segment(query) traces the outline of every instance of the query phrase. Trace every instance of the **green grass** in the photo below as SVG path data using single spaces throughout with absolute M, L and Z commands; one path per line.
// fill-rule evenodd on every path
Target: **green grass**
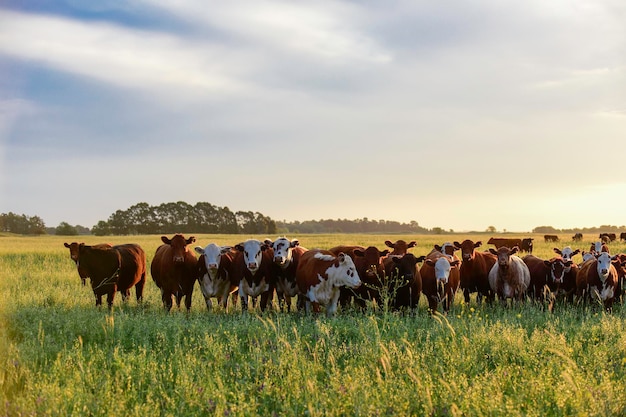
M 190 314 L 174 309 L 171 314 L 164 313 L 157 288 L 148 277 L 144 304 L 138 307 L 133 298 L 124 306 L 117 296 L 112 313 L 105 308 L 97 309 L 90 288 L 82 286 L 61 237 L 21 238 L 0 237 L 0 416 L 52 415 L 135 416 L 215 415 L 220 416 L 284 415 L 334 416 L 411 415 L 458 416 L 599 416 L 626 415 L 626 310 L 620 304 L 608 315 L 596 306 L 559 306 L 552 315 L 533 303 L 511 308 L 462 303 L 459 294 L 451 314 L 428 316 L 424 300 L 417 312 L 402 314 L 369 310 L 364 314 L 353 310 L 341 311 L 333 318 L 275 312 L 243 314 L 235 307 L 207 312 L 197 285 Z M 388 237 L 363 235 L 320 235 L 299 237 L 302 245 L 310 248 L 349 244 L 374 245 L 382 249 Z M 150 259 L 160 241 L 158 236 L 87 238 L 87 243 L 140 243 Z M 466 238 L 462 236 L 395 236 L 419 242 L 412 252 L 418 255 L 427 253 L 435 243 Z M 197 244 L 238 242 L 249 236 L 199 236 Z M 545 258 L 552 256 L 552 244 L 544 244 L 537 235 L 535 255 Z M 613 243 L 612 252 L 624 251 L 624 245 Z M 470 236 L 486 243 L 489 236 Z M 589 242 L 576 247 L 588 249 Z

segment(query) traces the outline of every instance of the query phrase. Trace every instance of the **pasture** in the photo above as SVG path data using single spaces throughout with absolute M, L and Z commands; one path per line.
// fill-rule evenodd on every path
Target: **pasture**
M 599 416 L 626 415 L 626 309 L 619 303 L 607 314 L 597 305 L 557 305 L 552 314 L 533 302 L 511 307 L 477 304 L 474 295 L 467 305 L 458 292 L 450 314 L 429 316 L 423 296 L 417 311 L 402 314 L 371 307 L 364 313 L 354 309 L 340 310 L 334 318 L 274 311 L 241 313 L 239 305 L 208 312 L 197 283 L 190 314 L 174 307 L 169 315 L 163 309 L 159 291 L 148 275 L 143 304 L 138 306 L 133 296 L 124 306 L 118 293 L 112 310 L 96 307 L 91 287 L 82 285 L 64 243 L 80 239 L 88 243 L 138 243 L 146 250 L 149 265 L 160 240 L 160 235 L 143 236 L 75 237 L 44 236 L 40 237 L 0 236 L 0 415 L 13 416 L 255 416 L 402 416 L 551 416 L 570 415 Z M 489 235 L 294 235 L 305 248 L 329 248 L 340 244 L 373 245 L 384 250 L 384 240 L 415 240 L 419 244 L 409 252 L 419 256 L 428 253 L 435 244 L 468 238 L 484 242 L 480 250 L 487 250 Z M 569 236 L 560 236 L 561 243 L 544 243 L 542 236 L 532 235 L 535 239 L 534 255 L 546 259 L 553 256 L 552 247 L 569 245 L 586 251 L 596 236 L 586 236 L 581 244 L 572 242 Z M 273 239 L 278 236 L 196 235 L 196 245 L 234 244 L 251 237 Z M 625 243 L 611 242 L 611 253 L 625 252 Z

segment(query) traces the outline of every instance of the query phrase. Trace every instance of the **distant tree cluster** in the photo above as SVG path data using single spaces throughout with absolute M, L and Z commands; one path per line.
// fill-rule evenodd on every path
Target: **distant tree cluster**
M 41 218 L 37 216 L 27 216 L 23 214 L 19 215 L 11 212 L 0 214 L 0 231 L 18 234 L 29 235 L 41 235 L 46 234 L 45 224 Z
M 184 233 L 263 234 L 276 234 L 276 224 L 272 219 L 257 212 L 245 211 L 232 212 L 228 207 L 218 207 L 206 202 L 199 202 L 193 206 L 183 201 L 179 201 L 152 206 L 144 202 L 138 203 L 125 210 L 118 210 L 110 216 L 107 221 L 100 221 L 91 230 L 92 234 L 100 236 L 107 235 L 162 234 Z
M 299 234 L 316 233 L 389 233 L 420 234 L 429 233 L 429 230 L 418 225 L 417 221 L 412 221 L 409 223 L 401 223 L 396 221 L 380 220 L 370 220 L 367 218 L 352 220 L 343 219 L 331 220 L 317 220 L 285 222 L 276 221 L 278 229 L 281 233 Z
M 605 233 L 609 233 L 613 232 L 616 233 L 626 229 L 626 226 L 602 225 L 598 227 L 572 228 L 568 229 L 557 229 L 551 226 L 543 226 L 535 227 L 532 231 L 533 233 L 544 234 L 572 233 L 592 234 Z

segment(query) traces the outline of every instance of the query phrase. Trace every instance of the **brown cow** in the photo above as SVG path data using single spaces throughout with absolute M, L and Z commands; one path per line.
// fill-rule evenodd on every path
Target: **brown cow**
M 84 268 L 79 265 L 79 245 L 85 245 L 85 243 L 71 242 L 73 243 L 64 243 L 64 246 L 69 249 L 70 253 L 70 258 L 76 263 L 78 273 L 81 279 L 82 285 L 86 285 L 86 278 L 90 278 Z M 92 247 L 97 248 L 109 248 L 113 246 L 108 243 L 103 243 L 101 244 L 92 245 Z
M 492 244 L 498 249 L 502 247 L 506 247 L 511 248 L 516 246 L 520 248 L 522 244 L 522 239 L 518 238 L 495 238 L 493 237 L 489 239 L 488 244 Z
M 524 300 L 530 281 L 530 273 L 528 267 L 519 257 L 515 255 L 519 250 L 516 246 L 511 249 L 507 247 L 502 247 L 497 250 L 490 248 L 490 252 L 497 256 L 497 261 L 492 267 L 489 274 L 489 280 L 492 291 L 494 291 L 504 305 L 508 299 L 520 301 Z
M 476 292 L 477 294 L 477 301 L 481 302 L 483 295 L 489 303 L 494 300 L 494 293 L 491 289 L 488 277 L 490 270 L 497 260 L 496 256 L 488 252 L 479 252 L 474 250 L 482 245 L 481 241 L 474 242 L 468 239 L 460 243 L 456 241 L 454 243 L 455 247 L 458 247 L 461 251 L 462 262 L 460 268 L 460 288 L 463 292 L 465 303 L 469 305 L 470 299 L 470 294 Z
M 400 256 L 388 256 L 384 260 L 387 289 L 388 306 L 394 310 L 398 310 L 404 308 L 417 308 L 422 291 L 422 280 L 418 263 L 424 261 L 426 257 L 424 255 L 417 257 L 410 253 Z
M 576 232 L 572 237 L 572 241 L 578 242 L 582 241 L 583 237 L 583 234 L 579 232 Z
M 544 242 L 557 242 L 559 241 L 559 237 L 556 235 L 547 234 L 545 235 L 544 236 Z
M 96 298 L 96 306 L 100 306 L 102 302 L 102 296 L 107 294 L 107 306 L 111 308 L 117 291 L 121 292 L 123 301 L 127 300 L 130 295 L 130 289 L 134 286 L 138 303 L 142 301 L 145 282 L 146 268 L 146 258 L 145 253 L 139 245 L 133 244 L 128 244 L 112 246 L 107 245 L 89 246 L 81 243 L 78 247 L 79 253 L 78 257 L 80 266 L 91 280 L 92 289 Z
M 611 311 L 613 303 L 618 294 L 620 286 L 617 270 L 613 264 L 611 256 L 606 252 L 595 253 L 594 258 L 584 262 L 581 266 L 577 276 L 577 301 L 585 300 L 589 302 L 592 298 L 602 303 L 605 310 Z
M 528 267 L 531 279 L 528 290 L 528 294 L 535 299 L 543 301 L 546 294 L 545 290 L 548 289 L 550 296 L 550 310 L 551 310 L 557 298 L 562 298 L 569 302 L 573 301 L 576 288 L 576 277 L 578 270 L 578 266 L 570 259 L 566 260 L 560 256 L 545 260 L 532 255 L 527 255 L 522 259 Z
M 343 253 L 335 254 L 326 250 L 314 249 L 306 252 L 301 257 L 296 274 L 296 280 L 301 293 L 306 297 L 306 312 L 313 310 L 316 313 L 320 312 L 320 305 L 326 306 L 326 314 L 330 317 L 337 312 L 340 287 L 345 286 L 352 288 L 357 288 L 362 284 L 352 258 Z
M 283 311 L 286 304 L 286 310 L 291 311 L 292 298 L 298 296 L 298 310 L 304 309 L 304 298 L 299 296 L 299 290 L 296 281 L 296 270 L 302 254 L 308 250 L 300 245 L 297 239 L 290 240 L 285 237 L 280 237 L 274 241 L 266 240 L 265 243 L 271 246 L 273 253 L 273 266 L 271 270 L 276 286 L 276 291 L 280 310 Z
M 438 303 L 442 302 L 444 312 L 448 312 L 453 304 L 455 296 L 460 284 L 459 261 L 438 251 L 434 251 L 429 254 L 419 271 L 422 279 L 422 292 L 426 296 L 429 306 L 429 312 L 433 313 L 437 311 Z
M 407 250 L 416 246 L 416 242 L 412 241 L 408 243 L 403 240 L 397 240 L 396 242 L 392 242 L 389 240 L 385 240 L 385 245 L 393 249 L 389 254 L 389 256 L 402 256 L 409 252 Z
M 164 307 L 168 313 L 171 309 L 173 304 L 173 297 L 175 297 L 177 307 L 180 308 L 180 303 L 184 295 L 185 299 L 185 306 L 188 312 L 191 307 L 193 290 L 195 282 L 198 277 L 197 259 L 193 253 L 187 246 L 196 241 L 194 236 L 186 238 L 181 234 L 176 234 L 171 239 L 166 236 L 161 237 L 163 244 L 158 247 L 151 264 L 151 274 L 155 283 L 160 290 Z
M 272 301 L 274 295 L 276 283 L 272 274 L 273 258 L 273 252 L 270 246 L 255 239 L 249 239 L 235 246 L 238 252 L 233 262 L 233 270 L 235 277 L 239 282 L 239 295 L 241 299 L 242 312 L 248 311 L 249 297 L 252 301 L 252 308 L 256 307 L 257 298 L 260 296 L 260 305 L 261 311 L 265 311 L 267 307 Z

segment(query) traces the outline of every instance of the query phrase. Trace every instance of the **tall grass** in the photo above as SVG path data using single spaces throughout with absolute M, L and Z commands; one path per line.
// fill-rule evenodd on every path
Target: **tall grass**
M 363 313 L 349 308 L 333 318 L 275 311 L 242 313 L 236 307 L 207 311 L 197 286 L 190 314 L 177 310 L 165 314 L 156 287 L 149 277 L 142 306 L 132 299 L 124 306 L 118 296 L 110 313 L 106 308 L 97 308 L 89 286 L 83 287 L 60 237 L 24 238 L 3 236 L 0 240 L 0 381 L 1 393 L 0 415 L 182 416 L 191 415 L 248 416 L 254 415 L 335 416 L 406 415 L 465 416 L 626 415 L 626 312 L 620 304 L 608 315 L 596 306 L 557 306 L 553 314 L 532 303 L 508 308 L 462 303 L 460 293 L 450 314 L 428 316 L 424 299 L 416 312 L 396 313 L 370 309 Z M 386 237 L 362 235 L 297 236 L 305 247 L 328 247 L 340 244 L 375 245 L 382 249 Z M 138 242 L 145 248 L 149 262 L 160 241 L 158 236 L 110 237 L 110 243 Z M 399 237 L 419 241 L 412 253 L 424 254 L 443 239 L 436 236 Z M 233 244 L 233 236 L 199 236 L 196 243 L 203 246 L 211 241 Z M 553 245 L 537 241 L 535 253 L 542 258 L 551 257 Z M 612 252 L 623 251 L 621 244 L 613 244 Z M 468 236 L 458 235 L 444 240 L 461 240 Z M 88 244 L 102 242 L 89 236 Z

